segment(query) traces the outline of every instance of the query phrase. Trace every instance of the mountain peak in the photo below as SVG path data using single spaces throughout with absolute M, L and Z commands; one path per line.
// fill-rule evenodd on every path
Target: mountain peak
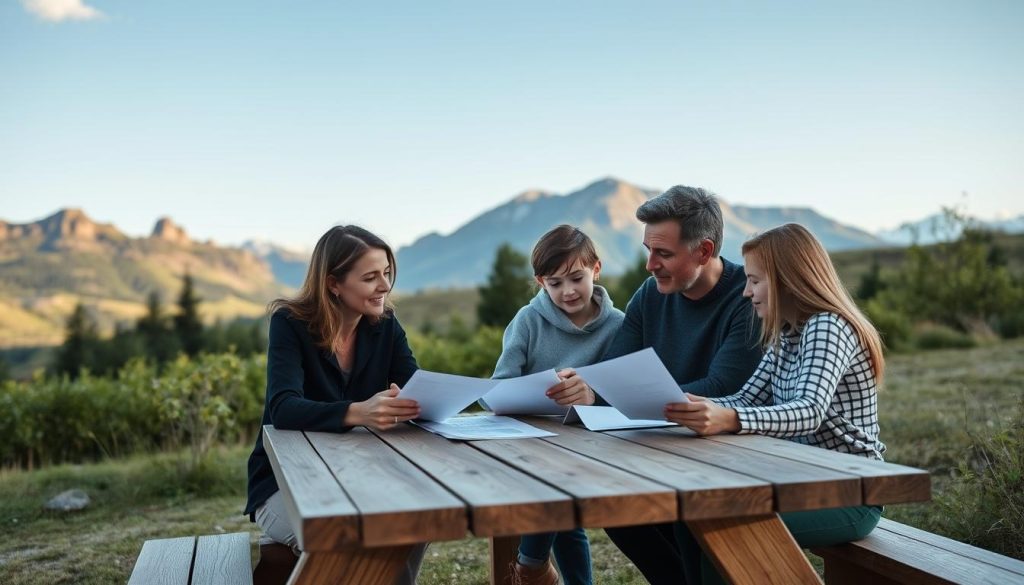
M 515 203 L 528 203 L 540 199 L 554 196 L 553 193 L 540 189 L 529 189 L 512 198 Z
M 158 219 L 150 237 L 178 244 L 188 244 L 190 241 L 184 229 L 173 222 L 170 217 L 165 216 Z

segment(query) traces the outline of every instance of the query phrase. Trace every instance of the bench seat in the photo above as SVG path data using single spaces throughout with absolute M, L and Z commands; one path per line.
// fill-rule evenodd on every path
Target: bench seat
M 249 533 L 242 533 L 150 540 L 144 543 L 128 583 L 134 585 L 253 585 Z
M 1024 562 L 883 518 L 873 532 L 864 539 L 842 545 L 812 549 L 813 553 L 825 560 L 825 580 L 828 585 L 844 585 L 869 583 L 883 585 L 899 583 L 946 584 L 1024 584 Z

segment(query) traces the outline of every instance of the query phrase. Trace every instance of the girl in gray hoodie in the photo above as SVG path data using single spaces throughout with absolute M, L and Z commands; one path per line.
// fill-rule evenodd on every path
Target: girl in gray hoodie
M 598 278 L 601 265 L 592 240 L 578 228 L 563 224 L 547 232 L 535 245 L 531 259 L 536 280 L 541 288 L 531 302 L 519 310 L 504 332 L 502 353 L 495 367 L 493 378 L 500 379 L 517 377 L 554 368 L 562 381 L 548 390 L 546 395 L 560 405 L 594 404 L 595 393 L 576 373 L 574 368 L 598 362 L 611 343 L 625 315 L 614 307 L 606 289 L 594 283 Z M 521 538 L 518 558 L 512 569 L 522 584 L 553 585 L 559 580 L 550 560 L 552 548 L 566 585 L 591 585 L 592 577 L 588 539 L 582 527 L 565 532 L 528 535 Z

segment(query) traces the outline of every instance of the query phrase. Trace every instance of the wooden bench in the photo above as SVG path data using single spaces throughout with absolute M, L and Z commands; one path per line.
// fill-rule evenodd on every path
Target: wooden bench
M 253 585 L 249 533 L 235 533 L 230 534 L 151 540 L 144 543 L 129 580 L 129 585 Z
M 869 583 L 883 585 L 902 583 L 953 584 L 1024 584 L 1024 562 L 882 518 L 873 532 L 864 539 L 839 546 L 811 549 L 825 560 L 825 580 L 828 585 L 847 585 Z

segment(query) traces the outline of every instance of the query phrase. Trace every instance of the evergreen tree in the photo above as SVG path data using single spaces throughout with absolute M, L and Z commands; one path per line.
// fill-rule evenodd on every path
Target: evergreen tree
M 610 291 L 615 306 L 621 310 L 625 310 L 627 305 L 634 294 L 651 274 L 646 268 L 647 262 L 647 257 L 643 254 L 639 254 L 632 267 L 631 267 L 619 277 L 617 285 Z
M 66 374 L 73 378 L 77 378 L 82 367 L 93 367 L 93 357 L 99 340 L 96 325 L 82 303 L 79 302 L 72 313 L 67 319 L 65 329 L 65 340 L 56 353 L 54 368 L 58 374 Z
M 183 277 L 183 285 L 178 300 L 178 314 L 174 316 L 174 330 L 180 343 L 182 350 L 190 356 L 196 356 L 203 347 L 203 326 L 199 317 L 198 307 L 201 301 L 200 297 L 195 293 L 193 280 L 190 274 L 186 273 Z
M 11 379 L 10 367 L 8 362 L 6 358 L 0 355 L 0 384 L 1 384 Z
M 170 319 L 163 311 L 160 295 L 157 291 L 152 291 L 147 298 L 147 314 L 138 320 L 136 330 L 141 338 L 146 356 L 160 364 L 165 363 L 175 357 L 180 347 L 177 335 L 171 335 Z
M 886 287 L 881 277 L 880 264 L 876 253 L 872 258 L 872 263 L 867 273 L 862 277 L 854 297 L 862 303 L 867 301 L 875 297 Z
M 530 301 L 533 295 L 532 275 L 526 257 L 512 248 L 509 244 L 505 243 L 499 247 L 486 285 L 480 287 L 480 301 L 477 307 L 479 325 L 505 327 L 521 307 Z

